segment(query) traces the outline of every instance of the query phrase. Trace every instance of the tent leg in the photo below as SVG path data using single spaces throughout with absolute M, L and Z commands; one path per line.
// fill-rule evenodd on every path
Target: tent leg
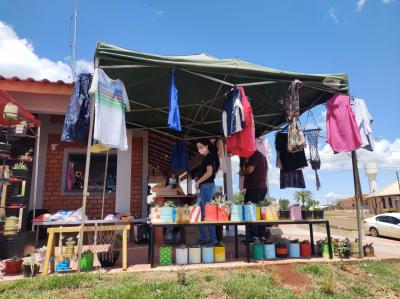
M 356 209 L 357 219 L 358 237 L 359 247 L 360 257 L 362 258 L 364 257 L 363 250 L 362 234 L 361 221 L 361 216 L 360 209 L 362 209 L 362 193 L 359 175 L 358 165 L 357 160 L 357 156 L 355 151 L 354 150 L 351 154 L 352 160 L 353 173 L 355 192 Z
M 83 240 L 84 227 L 86 214 L 86 204 L 88 195 L 88 185 L 90 165 L 91 153 L 91 146 L 93 134 L 94 114 L 94 108 L 95 103 L 91 99 L 90 110 L 90 121 L 88 138 L 87 147 L 86 159 L 85 170 L 82 205 L 81 224 L 79 233 L 78 248 L 78 261 L 77 272 L 79 273 L 81 269 L 80 268 L 81 256 L 82 252 Z
M 39 155 L 40 143 L 40 127 L 38 127 L 36 139 L 36 145 L 34 161 L 35 162 L 34 173 L 34 177 L 33 196 L 33 218 L 31 219 L 35 219 L 36 218 L 35 209 L 36 211 L 37 196 L 38 176 Z M 32 231 L 34 230 L 34 226 L 32 224 Z
M 109 155 L 109 151 L 107 151 L 106 156 L 105 168 L 104 177 L 103 188 L 102 199 L 102 203 L 101 218 L 103 221 L 104 217 L 104 211 L 105 197 L 106 183 L 107 177 L 108 165 Z

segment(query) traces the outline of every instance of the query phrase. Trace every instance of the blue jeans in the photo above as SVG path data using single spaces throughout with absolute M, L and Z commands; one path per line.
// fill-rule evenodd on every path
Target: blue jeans
M 200 186 L 200 205 L 202 213 L 202 217 L 204 218 L 205 212 L 205 205 L 210 202 L 211 202 L 215 194 L 215 184 L 213 183 L 205 183 Z M 209 241 L 214 244 L 218 244 L 217 243 L 216 231 L 215 226 L 207 225 L 208 230 L 209 234 Z M 200 225 L 199 228 L 200 238 L 200 242 L 207 242 L 208 238 L 206 232 L 205 225 Z

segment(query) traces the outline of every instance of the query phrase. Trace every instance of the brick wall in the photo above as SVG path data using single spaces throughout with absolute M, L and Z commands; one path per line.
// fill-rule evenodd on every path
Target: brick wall
M 132 150 L 131 173 L 131 199 L 130 206 L 131 214 L 134 215 L 141 216 L 142 202 L 142 180 L 143 158 L 143 137 L 132 137 Z
M 43 195 L 43 208 L 48 209 L 51 214 L 62 209 L 74 210 L 80 208 L 82 204 L 82 195 L 61 195 L 61 185 L 64 149 L 69 148 L 86 148 L 85 145 L 78 143 L 70 143 L 60 142 L 60 134 L 50 134 L 48 137 L 47 158 L 46 165 L 45 181 Z M 90 219 L 96 217 L 98 220 L 101 216 L 101 209 L 102 195 L 90 195 L 87 200 L 87 214 Z M 114 213 L 115 209 L 115 195 L 110 196 L 106 194 L 104 214 Z M 51 144 L 59 144 L 53 152 L 51 148 Z

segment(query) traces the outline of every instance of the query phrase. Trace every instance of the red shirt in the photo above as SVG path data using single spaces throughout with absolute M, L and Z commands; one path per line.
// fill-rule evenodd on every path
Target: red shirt
M 267 161 L 264 155 L 258 151 L 255 151 L 254 153 L 248 160 L 245 164 L 246 169 L 249 166 L 254 166 L 254 169 L 252 173 L 244 176 L 244 189 L 267 189 L 266 183 L 268 166 Z

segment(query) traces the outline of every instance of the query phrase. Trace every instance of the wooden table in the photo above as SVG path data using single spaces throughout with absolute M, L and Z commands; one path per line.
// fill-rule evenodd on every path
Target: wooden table
M 326 228 L 327 238 L 328 239 L 329 255 L 330 259 L 333 259 L 333 256 L 331 240 L 330 225 L 328 220 L 320 219 L 322 220 L 283 220 L 271 221 L 267 220 L 253 221 L 242 221 L 208 222 L 204 221 L 200 222 L 184 224 L 170 223 L 153 223 L 149 224 L 151 229 L 150 242 L 148 249 L 148 261 L 153 269 L 154 267 L 154 248 L 156 244 L 155 240 L 156 234 L 155 235 L 156 228 L 173 227 L 181 227 L 183 228 L 191 226 L 208 225 L 213 225 L 217 226 L 222 225 L 233 225 L 235 230 L 234 232 L 235 236 L 235 258 L 238 258 L 238 232 L 237 225 L 245 225 L 246 229 L 246 236 L 249 237 L 250 229 L 250 225 L 264 225 L 262 226 L 271 225 L 296 225 L 303 224 L 309 226 L 311 249 L 314 256 L 315 254 L 314 241 L 313 224 L 324 224 Z M 246 256 L 247 262 L 251 262 L 250 244 L 246 244 Z

